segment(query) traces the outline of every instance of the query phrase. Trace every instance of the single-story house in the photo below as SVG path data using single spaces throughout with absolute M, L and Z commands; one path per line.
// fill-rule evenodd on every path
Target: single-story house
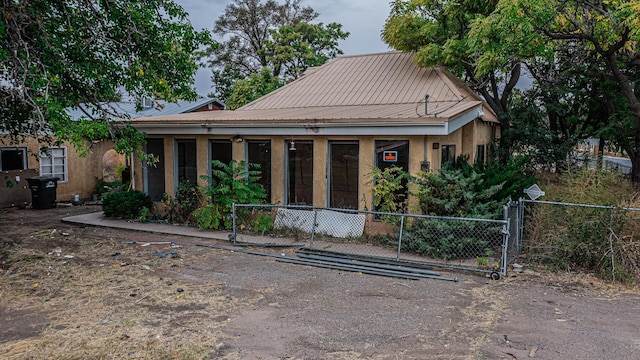
M 57 201 L 73 201 L 76 194 L 81 199 L 90 199 L 97 179 L 102 179 L 106 172 L 111 171 L 117 166 L 126 162 L 125 156 L 115 153 L 111 140 L 91 144 L 90 152 L 86 156 L 82 156 L 67 142 L 57 147 L 49 147 L 49 154 L 40 154 L 41 145 L 35 138 L 28 138 L 18 143 L 11 141 L 10 137 L 0 133 L 0 172 L 2 176 L 0 183 L 0 207 L 7 207 L 30 202 L 32 196 L 26 178 L 36 176 L 54 176 L 59 178 L 56 191 Z M 117 113 L 133 118 L 144 116 L 163 115 L 216 110 L 223 110 L 225 105 L 217 99 L 205 98 L 194 101 L 179 101 L 175 103 L 147 100 L 141 103 L 143 109 L 137 110 L 137 103 L 133 101 L 104 104 Z M 82 107 L 66 110 L 73 119 L 80 119 L 92 110 Z
M 333 208 L 372 209 L 372 199 L 368 175 L 374 167 L 383 168 L 394 165 L 414 173 L 423 170 L 438 170 L 444 162 L 453 160 L 461 154 L 468 154 L 471 161 L 484 161 L 488 146 L 499 134 L 499 123 L 495 115 L 483 100 L 453 74 L 439 67 L 424 68 L 417 66 L 412 53 L 387 52 L 375 54 L 338 57 L 319 67 L 308 69 L 302 77 L 234 111 L 182 114 L 133 119 L 132 125 L 147 134 L 147 152 L 157 155 L 160 161 L 153 168 L 138 161 L 132 167 L 135 188 L 143 190 L 157 200 L 166 192 L 173 196 L 179 182 L 187 180 L 205 185 L 200 175 L 211 175 L 211 160 L 218 160 L 227 163 L 232 159 L 261 164 L 262 182 L 268 193 L 268 202 L 278 204 L 302 204 Z

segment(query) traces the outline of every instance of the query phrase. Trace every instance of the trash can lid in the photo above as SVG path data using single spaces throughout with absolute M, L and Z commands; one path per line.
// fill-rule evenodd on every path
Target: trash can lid
M 31 180 L 46 181 L 57 181 L 61 179 L 59 177 L 51 176 L 33 176 L 35 177 L 31 177 L 27 178 L 27 180 Z

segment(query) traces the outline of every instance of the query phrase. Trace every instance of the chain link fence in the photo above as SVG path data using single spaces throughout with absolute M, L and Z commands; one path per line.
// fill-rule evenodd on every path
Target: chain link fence
M 442 217 L 294 206 L 262 205 L 249 205 L 235 204 L 233 210 L 233 232 L 230 237 L 235 246 L 295 247 L 328 253 L 353 256 L 362 259 L 385 259 L 423 264 L 427 266 L 486 273 L 495 278 L 506 275 L 507 253 L 509 238 L 509 221 L 502 220 Z
M 593 271 L 598 276 L 604 279 L 626 282 L 640 279 L 640 209 L 555 202 L 526 200 L 521 199 L 518 206 L 519 220 L 510 220 L 519 222 L 520 231 L 513 239 L 515 244 L 523 244 L 522 251 L 527 259 L 543 264 L 553 269 Z

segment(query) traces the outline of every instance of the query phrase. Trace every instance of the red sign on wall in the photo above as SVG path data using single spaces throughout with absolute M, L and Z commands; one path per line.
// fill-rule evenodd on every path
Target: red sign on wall
M 384 151 L 383 154 L 383 161 L 386 162 L 397 162 L 398 160 L 398 158 L 397 151 Z

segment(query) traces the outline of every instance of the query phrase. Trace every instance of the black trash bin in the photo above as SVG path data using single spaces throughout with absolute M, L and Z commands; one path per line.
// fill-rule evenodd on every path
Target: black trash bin
M 56 207 L 56 193 L 58 177 L 44 176 L 33 177 L 27 178 L 32 195 L 32 207 L 35 209 L 50 209 Z

